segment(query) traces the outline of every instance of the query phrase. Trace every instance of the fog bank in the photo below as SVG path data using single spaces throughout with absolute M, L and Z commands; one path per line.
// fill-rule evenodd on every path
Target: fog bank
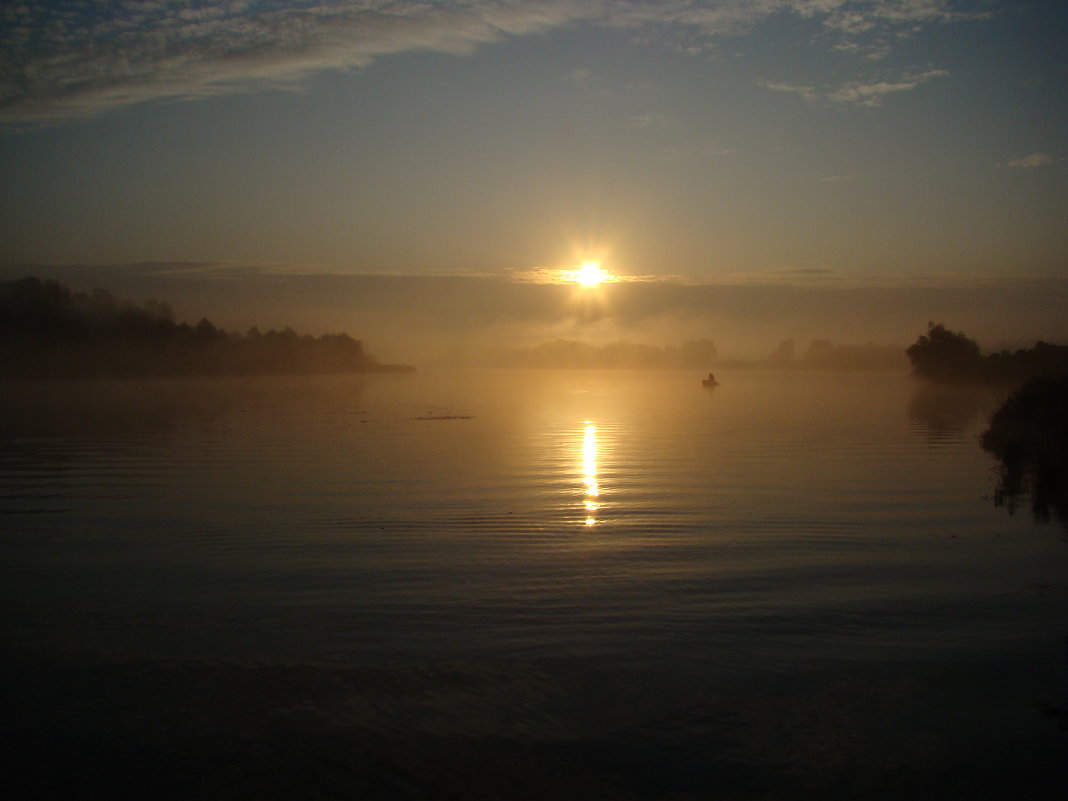
M 662 347 L 705 338 L 714 341 L 720 359 L 765 359 L 785 339 L 794 339 L 801 352 L 812 339 L 841 344 L 909 345 L 935 320 L 968 333 L 988 349 L 1029 346 L 1039 339 L 1068 343 L 1068 281 L 1049 280 L 962 287 L 902 287 L 840 288 L 813 286 L 685 284 L 665 281 L 618 283 L 590 289 L 575 286 L 518 283 L 502 277 L 278 274 L 256 269 L 221 269 L 207 265 L 138 265 L 12 265 L 0 269 L 0 279 L 29 275 L 58 279 L 79 292 L 101 287 L 139 301 L 155 298 L 171 303 L 178 318 L 196 319 L 205 316 L 228 330 L 292 326 L 315 335 L 344 330 L 365 342 L 382 361 L 404 361 L 425 365 L 455 360 L 458 354 L 504 347 L 528 347 L 562 338 L 599 346 L 623 340 Z

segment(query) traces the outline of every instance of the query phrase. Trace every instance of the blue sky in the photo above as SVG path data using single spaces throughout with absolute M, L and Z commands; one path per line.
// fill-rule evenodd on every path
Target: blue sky
M 0 262 L 46 270 L 85 264 L 195 263 L 205 270 L 300 274 L 480 275 L 512 280 L 598 257 L 609 270 L 637 278 L 701 284 L 803 285 L 816 287 L 947 286 L 1068 279 L 1068 5 L 1060 0 L 810 0 L 399 2 L 372 0 L 321 2 L 15 2 L 0 8 Z

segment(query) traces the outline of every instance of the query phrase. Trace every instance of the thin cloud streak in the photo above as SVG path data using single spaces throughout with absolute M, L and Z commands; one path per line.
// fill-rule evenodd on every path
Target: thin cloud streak
M 347 0 L 292 2 L 273 0 L 230 0 L 209 4 L 180 0 L 132 1 L 95 5 L 69 1 L 21 0 L 0 9 L 0 121 L 18 124 L 39 124 L 92 116 L 112 109 L 158 99 L 186 99 L 269 89 L 298 88 L 302 82 L 318 72 L 360 69 L 387 55 L 420 50 L 465 55 L 484 45 L 579 24 L 626 29 L 657 28 L 708 48 L 724 37 L 744 35 L 771 18 L 791 15 L 798 19 L 817 20 L 846 47 L 856 38 L 908 33 L 918 26 L 976 17 L 953 11 L 948 0 L 710 0 L 663 0 L 656 2 L 593 0 L 451 0 L 396 3 L 388 0 Z M 882 95 L 903 87 L 859 84 L 843 87 L 865 105 L 877 104 Z
M 516 283 L 563 285 L 575 285 L 575 268 L 536 267 L 528 270 L 513 270 L 508 273 L 508 277 L 511 282 Z M 660 275 L 615 274 L 610 272 L 611 278 L 605 283 L 617 283 L 678 282 L 684 280 L 683 276 Z M 500 276 L 485 276 L 483 277 L 496 278 Z
M 450 282 L 474 281 L 502 284 L 572 285 L 575 266 L 564 268 L 542 266 L 529 269 L 505 268 L 485 273 L 454 273 L 431 275 L 424 273 L 378 273 L 296 264 L 252 262 L 175 262 L 151 261 L 130 263 L 70 263 L 0 264 L 0 280 L 13 280 L 29 274 L 40 274 L 63 281 L 89 275 L 103 285 L 114 282 L 122 284 L 155 278 L 196 278 L 215 283 L 251 279 L 317 280 L 321 279 Z M 826 264 L 786 265 L 760 270 L 722 274 L 713 278 L 682 273 L 615 274 L 613 284 L 657 284 L 707 288 L 749 286 L 792 288 L 834 282 L 838 288 L 859 289 L 970 289 L 992 287 L 1028 287 L 1046 285 L 1068 288 L 1068 279 L 1047 273 L 1015 273 L 1011 275 L 974 272 L 881 273 L 860 275 Z
M 1044 167 L 1051 165 L 1056 161 L 1051 156 L 1046 153 L 1040 152 L 1035 152 L 1025 157 L 1012 159 L 1000 166 L 1005 166 L 1010 168 L 1029 169 Z
M 896 78 L 869 82 L 853 81 L 834 89 L 818 88 L 812 86 L 769 81 L 762 81 L 757 84 L 773 91 L 796 94 L 809 103 L 828 103 L 834 105 L 852 105 L 870 107 L 880 107 L 887 95 L 910 91 L 933 79 L 948 77 L 950 72 L 939 69 L 932 69 L 921 72 L 904 73 Z

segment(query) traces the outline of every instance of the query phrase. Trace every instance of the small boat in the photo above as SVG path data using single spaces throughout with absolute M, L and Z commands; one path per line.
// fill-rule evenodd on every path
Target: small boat
M 702 379 L 702 385 L 707 388 L 712 388 L 718 386 L 719 383 L 714 376 L 713 372 L 709 372 L 707 379 Z

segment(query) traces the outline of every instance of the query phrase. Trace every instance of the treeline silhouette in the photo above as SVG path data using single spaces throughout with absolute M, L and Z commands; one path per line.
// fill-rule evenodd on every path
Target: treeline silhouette
M 597 346 L 577 341 L 558 339 L 529 347 L 503 348 L 488 353 L 487 362 L 491 367 L 520 368 L 551 368 L 574 369 L 599 368 L 648 369 L 667 368 L 692 368 L 705 369 L 715 360 L 717 353 L 714 343 L 707 339 L 687 341 L 680 345 L 657 346 L 621 340 Z
M 140 305 L 114 297 L 108 290 L 96 289 L 89 294 L 73 292 L 56 281 L 28 277 L 0 283 L 0 378 L 76 378 L 205 375 L 299 374 L 411 369 L 380 364 L 349 334 L 299 335 L 290 328 L 262 333 L 255 327 L 243 335 L 218 328 L 205 318 L 194 326 L 176 321 L 170 305 L 153 299 Z
M 1034 377 L 1068 375 L 1068 346 L 1059 346 L 1039 340 L 1031 349 L 1005 350 L 983 356 L 977 342 L 963 333 L 949 330 L 943 324 L 930 322 L 927 333 L 921 335 L 906 351 L 915 373 L 920 376 L 939 381 L 1002 383 L 1014 383 Z

